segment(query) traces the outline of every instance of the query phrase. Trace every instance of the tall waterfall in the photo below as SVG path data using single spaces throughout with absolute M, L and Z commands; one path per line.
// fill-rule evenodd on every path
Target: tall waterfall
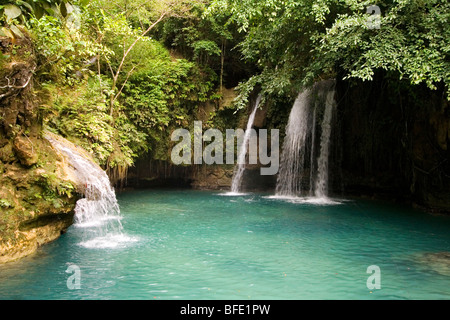
M 80 245 L 91 248 L 98 248 L 117 247 L 120 243 L 129 239 L 123 235 L 120 210 L 114 190 L 106 173 L 83 153 L 79 148 L 67 141 L 65 141 L 47 133 L 46 138 L 59 153 L 64 156 L 77 182 L 79 191 L 85 197 L 77 201 L 75 209 L 74 226 L 84 229 L 84 240 Z
M 246 161 L 246 156 L 248 151 L 248 147 L 251 136 L 251 130 L 254 122 L 255 116 L 261 100 L 261 94 L 257 98 L 254 109 L 253 110 L 249 117 L 247 125 L 242 144 L 239 149 L 237 168 L 235 172 L 232 180 L 231 191 L 233 193 L 239 193 L 241 188 L 242 180 L 245 169 Z
M 311 128 L 309 119 L 311 95 L 313 91 L 311 88 L 307 88 L 299 94 L 293 105 L 286 128 L 286 134 L 283 145 L 281 154 L 279 174 L 277 179 L 276 194 L 283 196 L 294 196 L 299 195 L 301 188 L 301 181 L 304 173 L 303 170 L 305 159 L 305 152 L 307 136 Z
M 334 81 L 329 80 L 317 83 L 313 86 L 305 89 L 299 94 L 293 105 L 286 128 L 286 134 L 282 149 L 279 174 L 277 178 L 276 193 L 277 196 L 297 197 L 298 196 L 314 196 L 320 198 L 326 198 L 328 195 L 328 168 L 330 141 L 332 126 L 332 119 L 333 111 L 336 105 L 334 98 L 335 93 L 334 86 Z M 316 161 L 316 122 L 321 114 L 323 114 L 322 122 L 320 127 L 321 131 L 320 150 L 318 159 Z M 305 180 L 305 178 L 309 180 L 309 185 Z M 307 157 L 309 151 L 309 161 Z

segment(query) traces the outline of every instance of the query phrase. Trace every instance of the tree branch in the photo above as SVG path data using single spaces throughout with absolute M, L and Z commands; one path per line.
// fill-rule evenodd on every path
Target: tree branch
M 160 17 L 143 32 L 130 46 L 124 54 L 118 68 L 113 80 L 116 85 L 117 81 L 117 80 L 120 73 L 122 69 L 127 56 L 139 41 L 143 37 L 155 27 L 159 22 L 163 20 L 163 19 L 168 13 L 167 11 L 162 13 Z
M 121 87 L 121 88 L 115 96 L 112 102 L 113 105 L 123 90 L 128 80 L 131 75 L 131 74 L 137 66 L 133 66 L 133 67 L 127 74 L 127 76 L 124 82 Z
M 164 11 L 156 21 L 152 24 L 137 38 L 133 42 L 124 53 L 120 63 L 115 73 L 113 71 L 110 65 L 110 69 L 113 77 L 113 81 L 111 89 L 110 102 L 110 114 L 112 117 L 113 113 L 114 104 L 117 98 L 119 93 L 123 90 L 123 86 L 117 95 L 114 94 L 114 90 L 116 89 L 119 76 L 124 64 L 127 57 L 136 44 L 149 32 L 160 22 L 162 21 L 164 17 L 168 14 L 169 11 Z M 129 75 L 126 79 L 128 80 Z
M 25 84 L 21 86 L 10 85 L 10 81 L 8 77 L 4 77 L 7 79 L 8 83 L 8 85 L 4 86 L 0 86 L 0 89 L 6 89 L 4 88 L 13 89 L 22 89 L 28 86 L 29 83 L 32 77 L 32 73 L 29 78 Z
M 9 78 L 6 77 L 7 81 L 8 81 L 8 85 L 4 86 L 1 86 L 0 89 L 11 89 L 18 90 L 26 88 L 29 84 L 33 76 L 33 74 L 32 73 L 24 85 L 20 86 L 11 85 L 10 82 Z M 13 91 L 11 90 L 1 95 L 0 94 L 0 99 L 2 99 L 9 96 L 13 94 Z

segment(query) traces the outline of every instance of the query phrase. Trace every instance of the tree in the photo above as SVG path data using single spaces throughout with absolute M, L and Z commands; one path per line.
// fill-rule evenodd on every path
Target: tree
M 345 78 L 358 78 L 364 80 L 372 80 L 374 73 L 379 69 L 396 75 L 398 79 L 407 79 L 413 85 L 426 84 L 429 89 L 434 90 L 441 84 L 447 86 L 447 98 L 450 99 L 450 5 L 449 1 L 433 0 L 429 1 L 412 0 L 408 1 L 395 1 L 391 3 L 380 3 L 380 15 L 379 28 L 371 28 L 366 14 L 367 2 L 360 4 L 356 1 L 351 1 L 354 9 L 350 14 L 342 14 L 336 18 L 332 26 L 317 40 L 316 53 L 323 65 L 327 67 L 338 67 L 346 72 Z
M 223 11 L 227 11 L 245 34 L 245 40 L 239 45 L 246 59 L 258 63 L 261 71 L 242 85 L 241 106 L 245 103 L 246 95 L 258 84 L 266 95 L 287 94 L 298 91 L 299 87 L 307 85 L 322 77 L 332 77 L 341 72 L 345 74 L 345 78 L 357 78 L 370 81 L 375 70 L 384 70 L 397 75 L 397 79 L 408 79 L 413 86 L 424 82 L 430 89 L 435 89 L 440 83 L 447 87 L 447 96 L 450 100 L 450 76 L 449 55 L 450 32 L 449 27 L 450 3 L 444 0 L 401 0 L 377 2 L 381 13 L 380 28 L 370 28 L 367 23 L 371 17 L 367 9 L 374 2 L 351 0 L 344 1 L 330 0 L 274 0 L 268 1 L 246 0 L 214 0 L 209 10 L 210 14 Z
M 97 42 L 102 43 L 107 32 L 118 33 L 123 37 L 123 51 L 117 60 L 119 64 L 113 65 L 110 60 L 110 57 L 105 57 L 111 77 L 112 81 L 109 97 L 110 115 L 113 116 L 115 104 L 131 74 L 132 74 L 136 67 L 132 67 L 127 73 L 125 78 L 119 86 L 119 82 L 127 59 L 130 53 L 139 41 L 144 41 L 150 32 L 164 19 L 171 16 L 175 16 L 187 14 L 194 1 L 178 1 L 172 0 L 148 1 L 137 1 L 131 4 L 127 1 L 115 1 L 113 8 L 110 1 L 98 0 L 92 4 L 99 13 L 100 11 L 103 24 L 96 22 L 95 28 L 97 35 Z M 129 23 L 127 18 L 140 12 L 143 7 L 148 12 L 143 22 L 140 18 L 141 25 L 140 29 L 133 28 Z M 100 70 L 100 55 L 98 58 L 98 65 Z

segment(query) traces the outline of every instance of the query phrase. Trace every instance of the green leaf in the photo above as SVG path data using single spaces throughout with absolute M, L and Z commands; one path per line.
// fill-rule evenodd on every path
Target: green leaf
M 13 25 L 11 26 L 10 27 L 11 31 L 19 38 L 24 38 L 24 35 L 17 26 Z
M 10 37 L 8 38 L 14 39 L 15 37 L 11 30 L 5 27 L 2 27 L 0 30 L 1 30 L 4 35 L 5 33 L 5 36 Z
M 27 7 L 30 11 L 31 12 L 33 12 L 33 8 L 30 4 L 25 1 L 16 0 L 16 4 L 18 5 Z
M 44 8 L 40 6 L 37 6 L 34 11 L 34 13 L 37 19 L 43 18 L 41 17 L 43 16 L 45 12 L 44 13 Z
M 68 12 L 67 13 L 67 8 L 65 4 L 66 3 L 61 3 L 59 7 L 59 10 L 62 16 L 65 17 L 67 16 Z
M 14 19 L 20 16 L 22 13 L 21 9 L 17 6 L 12 4 L 8 4 L 4 6 L 4 13 L 8 19 Z
M 80 0 L 80 4 L 83 6 L 87 6 L 89 4 L 90 0 Z
M 45 8 L 45 10 L 47 13 L 48 14 L 52 16 L 56 16 L 56 11 L 52 8 Z

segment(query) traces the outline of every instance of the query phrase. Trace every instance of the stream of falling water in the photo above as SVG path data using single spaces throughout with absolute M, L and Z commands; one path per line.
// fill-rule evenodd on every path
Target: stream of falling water
M 122 218 L 114 190 L 106 173 L 96 164 L 81 153 L 75 146 L 68 143 L 64 143 L 59 140 L 47 135 L 46 138 L 52 145 L 56 149 L 67 159 L 69 165 L 73 168 L 76 175 L 83 190 L 83 198 L 77 201 L 75 209 L 74 226 L 75 227 L 84 229 L 84 235 L 83 240 L 79 245 L 89 248 L 114 248 L 120 246 L 125 242 L 134 241 L 123 233 Z
M 310 196 L 314 198 L 310 201 L 317 201 L 321 199 L 327 200 L 328 194 L 328 174 L 329 152 L 332 128 L 332 115 L 336 104 L 334 98 L 335 93 L 334 86 L 334 81 L 323 81 L 301 91 L 293 104 L 286 129 L 286 134 L 282 149 L 279 174 L 277 178 L 276 193 L 275 197 L 289 197 Z M 315 147 L 316 123 L 318 116 L 319 108 L 324 108 L 321 129 L 320 151 L 317 163 L 317 170 L 315 166 Z M 303 180 L 309 169 L 309 184 L 307 187 L 301 184 L 307 184 Z M 306 160 L 306 156 L 309 150 L 309 165 Z M 307 146 L 310 140 L 311 145 Z
M 251 131 L 254 121 L 256 113 L 260 103 L 262 97 L 258 96 L 253 110 L 249 117 L 244 137 L 241 147 L 239 149 L 237 168 L 235 172 L 232 180 L 231 191 L 232 194 L 239 194 L 241 190 L 242 179 L 245 169 L 246 161 L 246 157 L 248 149 L 249 142 L 251 137 Z
M 333 111 L 335 107 L 335 90 L 333 89 L 328 91 L 326 95 L 325 110 L 323 118 L 322 127 L 321 145 L 321 149 L 320 156 L 318 162 L 318 169 L 315 192 L 315 196 L 321 198 L 328 196 L 328 181 L 329 157 L 330 141 L 332 126 L 331 127 L 332 121 Z M 314 183 L 311 181 L 311 185 Z
M 301 92 L 296 99 L 292 108 L 286 128 L 286 134 L 282 149 L 280 164 L 280 169 L 277 181 L 276 191 L 276 195 L 281 196 L 298 196 L 301 191 L 301 182 L 303 175 L 303 170 L 305 159 L 305 151 L 307 135 L 311 129 L 309 122 L 310 105 L 312 90 L 310 87 Z

